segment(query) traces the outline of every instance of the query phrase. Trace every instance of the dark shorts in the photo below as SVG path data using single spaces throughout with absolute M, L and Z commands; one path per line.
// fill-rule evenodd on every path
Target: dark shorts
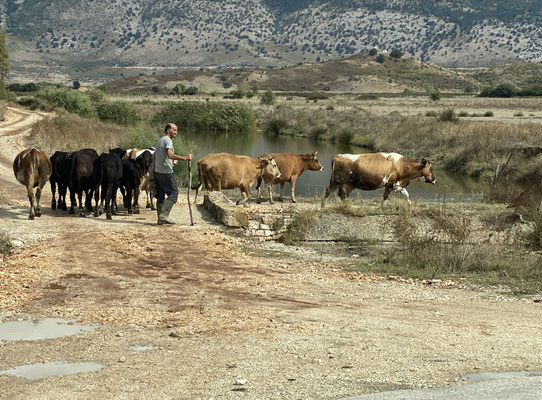
M 156 197 L 158 203 L 162 203 L 167 195 L 167 198 L 175 203 L 178 197 L 178 188 L 175 176 L 173 173 L 164 174 L 155 172 L 155 178 L 157 193 Z

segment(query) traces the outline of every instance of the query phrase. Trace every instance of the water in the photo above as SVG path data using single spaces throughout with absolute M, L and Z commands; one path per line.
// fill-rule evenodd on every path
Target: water
M 17 340 L 35 340 L 50 339 L 71 336 L 85 332 L 90 332 L 97 328 L 97 325 L 86 325 L 76 324 L 75 322 L 56 318 L 49 318 L 38 321 L 32 321 L 10 322 L 0 324 L 0 340 L 16 341 Z
M 198 158 L 203 158 L 206 154 L 223 152 L 254 157 L 267 153 L 274 153 L 287 152 L 300 154 L 318 151 L 318 157 L 324 168 L 323 172 L 305 171 L 296 183 L 296 196 L 323 196 L 329 183 L 332 156 L 339 153 L 349 153 L 358 154 L 368 152 L 364 149 L 355 146 L 313 141 L 307 139 L 295 138 L 284 136 L 270 136 L 262 134 L 243 135 L 237 134 L 212 134 L 192 133 L 185 136 L 195 142 L 198 147 Z M 419 179 L 411 182 L 407 189 L 412 200 L 431 201 L 461 201 L 475 201 L 481 199 L 482 187 L 476 180 L 439 171 L 437 165 L 435 169 L 438 184 L 430 185 Z M 350 196 L 367 198 L 374 197 L 381 197 L 383 193 L 383 188 L 372 191 L 354 190 Z M 285 184 L 285 197 L 290 196 L 290 184 Z M 275 184 L 274 192 L 279 193 L 279 186 Z M 392 195 L 403 197 L 400 193 Z
M 69 375 L 86 372 L 95 372 L 105 367 L 101 364 L 92 362 L 76 362 L 56 361 L 58 362 L 41 363 L 19 366 L 4 371 L 0 371 L 0 375 L 9 375 L 34 380 L 43 379 L 55 376 L 65 375 Z

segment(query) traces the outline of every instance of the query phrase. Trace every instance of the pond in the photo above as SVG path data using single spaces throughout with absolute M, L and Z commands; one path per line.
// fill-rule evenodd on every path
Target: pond
M 339 153 L 350 153 L 355 154 L 366 153 L 367 150 L 356 146 L 317 141 L 286 136 L 274 136 L 257 133 L 252 135 L 201 133 L 189 133 L 183 135 L 198 146 L 197 159 L 202 158 L 208 154 L 223 152 L 254 157 L 267 153 L 278 153 L 285 152 L 301 154 L 318 151 L 318 157 L 325 170 L 321 172 L 306 171 L 296 183 L 296 196 L 323 196 L 329 183 L 332 156 Z M 437 178 L 437 184 L 433 185 L 427 184 L 421 179 L 411 182 L 408 187 L 408 191 L 412 200 L 435 202 L 444 198 L 448 201 L 473 201 L 481 198 L 483 186 L 472 178 L 453 175 L 438 169 L 437 164 L 434 171 Z M 354 190 L 351 195 L 355 197 L 382 197 L 383 188 L 373 191 Z M 290 185 L 285 184 L 285 196 L 290 196 Z M 279 193 L 279 185 L 275 185 L 274 192 Z M 400 193 L 392 195 L 403 197 Z

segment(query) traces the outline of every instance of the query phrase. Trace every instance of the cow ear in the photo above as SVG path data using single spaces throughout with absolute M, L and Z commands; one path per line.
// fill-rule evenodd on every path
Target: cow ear
M 426 159 L 422 159 L 421 162 L 424 167 L 427 166 L 428 161 Z
M 319 151 L 315 151 L 311 154 L 316 157 L 318 152 Z

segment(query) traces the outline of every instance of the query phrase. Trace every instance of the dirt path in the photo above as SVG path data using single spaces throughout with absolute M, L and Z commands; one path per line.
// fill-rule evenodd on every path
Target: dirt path
M 0 205 L 0 229 L 25 246 L 0 263 L 0 322 L 57 317 L 100 325 L 95 331 L 66 338 L 36 341 L 0 342 L 0 371 L 20 365 L 58 361 L 94 361 L 106 366 L 98 372 L 55 377 L 36 381 L 0 375 L 0 398 L 13 399 L 83 398 L 88 399 L 136 398 L 140 399 L 245 398 L 255 399 L 334 398 L 385 390 L 458 384 L 457 377 L 467 373 L 493 371 L 542 370 L 542 304 L 505 297 L 492 290 L 480 291 L 454 286 L 435 287 L 343 272 L 332 263 L 302 261 L 295 257 L 271 257 L 265 247 L 258 247 L 263 257 L 248 256 L 242 248 L 257 246 L 228 234 L 222 227 L 210 222 L 201 207 L 195 208 L 196 225 L 191 228 L 185 194 L 174 208 L 173 216 L 180 224 L 171 227 L 155 226 L 155 214 L 145 209 L 138 215 L 121 214 L 110 221 L 94 217 L 81 218 L 50 210 L 45 199 L 42 218 L 27 220 L 28 211 L 24 191 L 21 196 L 8 165 L 18 151 L 34 114 L 16 110 L 0 128 L 0 183 L 11 199 L 8 205 Z M 132 346 L 151 346 L 148 351 L 135 351 Z

